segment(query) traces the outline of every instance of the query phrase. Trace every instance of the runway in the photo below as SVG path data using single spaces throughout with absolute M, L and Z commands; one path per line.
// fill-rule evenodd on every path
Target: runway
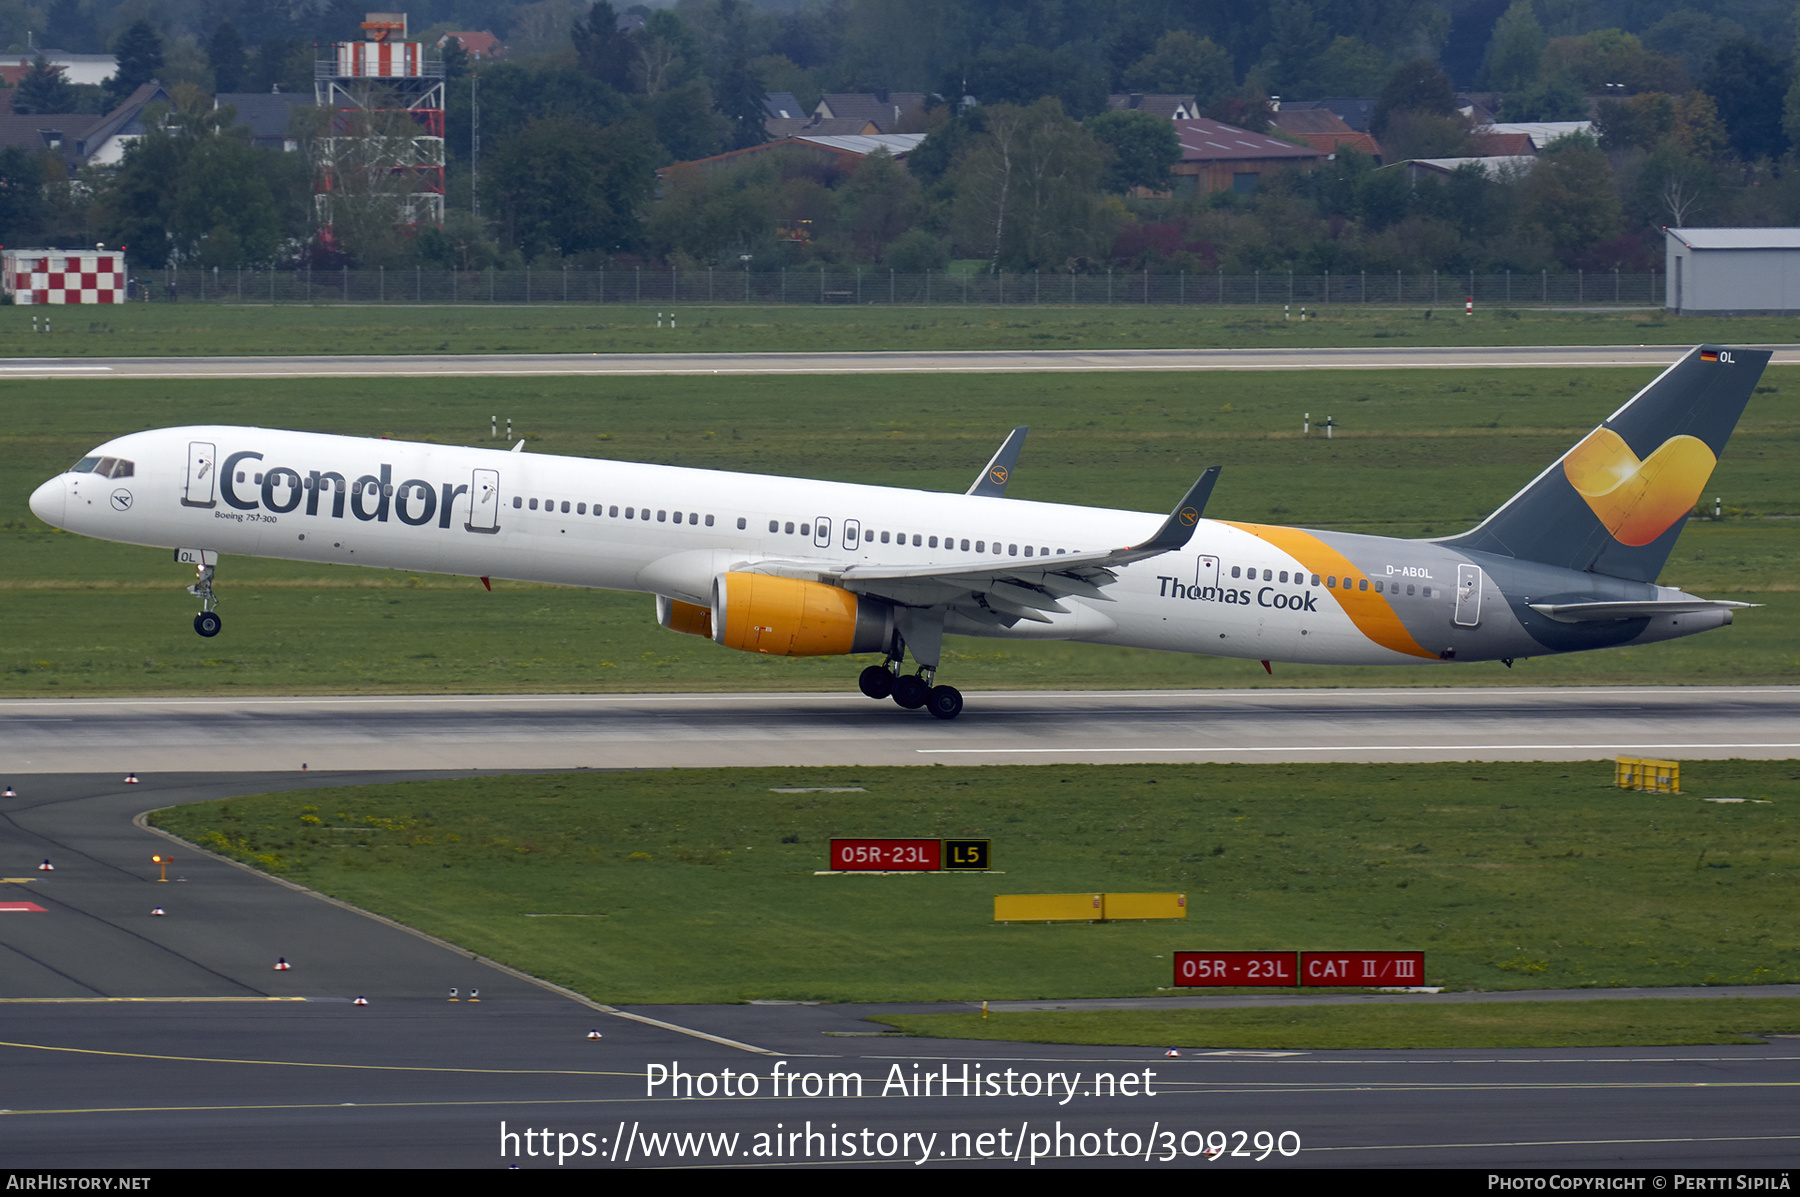
M 883 1011 L 964 1006 L 787 1003 L 613 1008 L 560 993 L 457 949 L 179 845 L 167 883 L 148 858 L 171 845 L 131 820 L 142 809 L 237 794 L 404 778 L 396 773 L 307 777 L 190 773 L 125 786 L 112 776 L 18 776 L 20 795 L 0 806 L 0 870 L 33 879 L 5 886 L 43 909 L 0 919 L 0 1105 L 0 1166 L 10 1169 L 369 1168 L 863 1165 L 1362 1167 L 1781 1170 L 1794 1158 L 1800 1055 L 1791 1039 L 1758 1045 L 1513 1050 L 1249 1051 L 992 1043 L 891 1037 L 866 1016 Z M 650 1090 L 656 1069 L 710 1079 Z M 45 856 L 58 862 L 50 875 L 28 867 Z M 719 1091 L 728 1069 L 738 1092 Z
M 378 377 L 429 378 L 565 376 L 746 375 L 1171 371 L 1269 371 L 1329 369 L 1665 367 L 1681 357 L 1690 346 L 1574 346 L 1566 347 L 1506 347 L 965 351 L 423 355 L 12 359 L 0 367 L 0 379 L 277 379 Z M 1772 344 L 1772 365 L 1800 364 L 1800 347 Z
M 962 718 L 947 723 L 853 693 L 106 699 L 0 700 L 0 773 L 316 771 L 330 770 L 665 768 L 754 766 L 1339 761 L 1590 760 L 1626 755 L 1699 759 L 1800 757 L 1800 687 L 1663 687 L 1655 688 L 1501 688 L 1056 692 L 970 692 Z

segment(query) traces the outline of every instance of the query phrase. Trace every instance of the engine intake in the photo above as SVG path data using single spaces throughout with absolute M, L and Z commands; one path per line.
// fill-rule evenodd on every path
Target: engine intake
M 788 656 L 837 655 L 888 650 L 894 635 L 893 609 L 889 604 L 828 584 L 769 575 L 737 572 L 719 575 L 714 581 L 711 625 L 713 638 L 722 645 L 745 651 Z

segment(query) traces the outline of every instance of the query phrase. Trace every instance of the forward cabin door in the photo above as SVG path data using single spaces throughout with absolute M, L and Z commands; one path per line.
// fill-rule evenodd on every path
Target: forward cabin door
M 184 496 L 181 502 L 186 506 L 208 508 L 216 506 L 216 447 L 213 443 L 191 442 L 189 446 Z

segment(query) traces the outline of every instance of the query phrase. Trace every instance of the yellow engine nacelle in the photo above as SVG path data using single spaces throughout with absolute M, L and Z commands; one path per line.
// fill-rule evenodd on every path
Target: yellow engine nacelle
M 712 638 L 712 614 L 710 608 L 688 603 L 657 594 L 656 599 L 657 620 L 660 626 L 678 632 Z
M 715 579 L 710 617 L 713 639 L 729 648 L 775 655 L 834 655 L 886 651 L 894 638 L 893 608 L 885 603 L 824 583 L 752 573 L 725 573 Z

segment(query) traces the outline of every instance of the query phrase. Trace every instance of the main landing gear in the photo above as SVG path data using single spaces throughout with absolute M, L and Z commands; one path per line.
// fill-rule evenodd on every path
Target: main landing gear
M 199 598 L 202 603 L 201 612 L 194 617 L 194 630 L 202 637 L 211 638 L 218 634 L 222 626 L 221 618 L 216 612 L 217 599 L 212 586 L 215 567 L 209 564 L 203 564 L 198 567 L 198 580 L 186 589 L 189 594 Z
M 883 664 L 869 666 L 859 675 L 859 687 L 866 696 L 878 700 L 890 697 L 902 708 L 910 710 L 925 708 L 935 717 L 948 720 L 958 717 L 963 707 L 963 696 L 952 686 L 931 684 L 936 670 L 922 665 L 914 674 L 901 674 L 902 657 L 891 654 Z

